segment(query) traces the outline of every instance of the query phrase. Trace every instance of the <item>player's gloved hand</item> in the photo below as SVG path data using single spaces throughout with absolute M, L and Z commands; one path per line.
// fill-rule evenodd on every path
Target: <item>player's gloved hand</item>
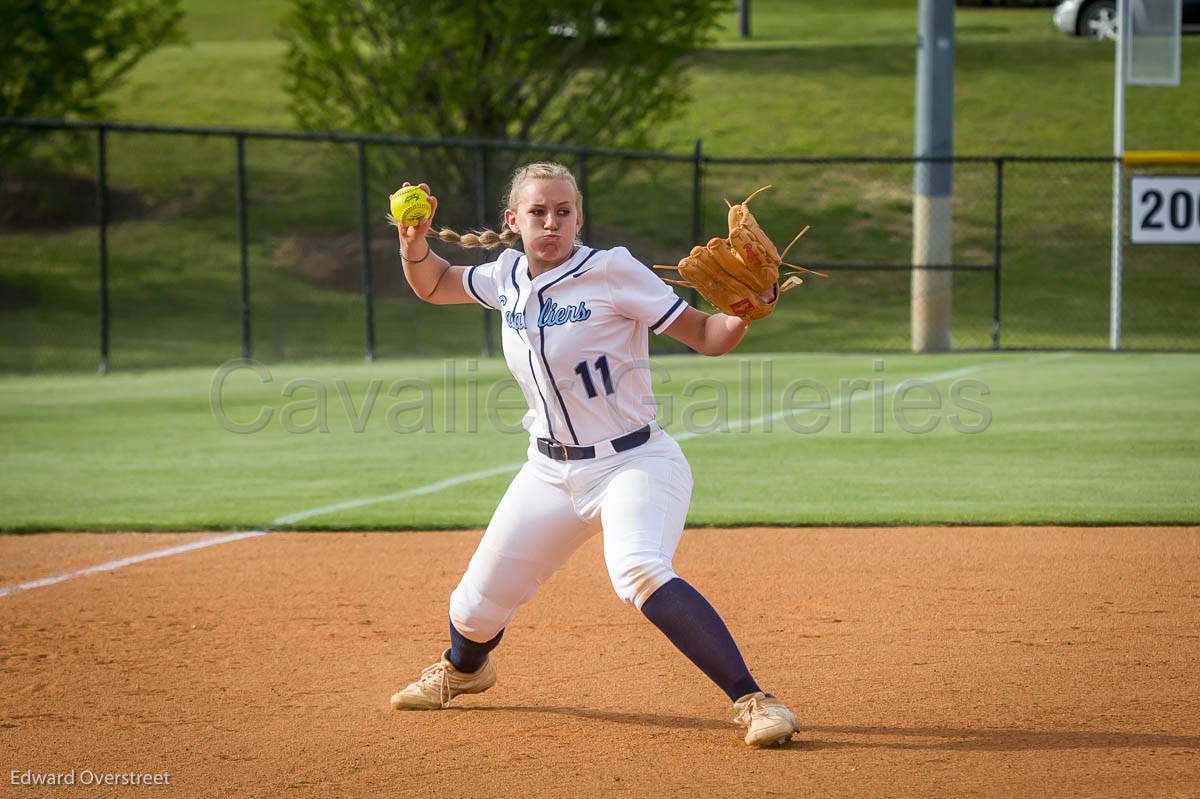
M 821 274 L 783 261 L 791 247 L 809 228 L 802 230 L 781 254 L 759 225 L 748 207 L 749 200 L 769 186 L 757 190 L 741 203 L 729 206 L 728 239 L 714 238 L 704 247 L 697 246 L 675 266 L 655 265 L 657 269 L 677 270 L 683 280 L 670 280 L 666 282 L 698 290 L 707 301 L 724 313 L 748 321 L 764 318 L 772 313 L 780 295 L 803 282 L 799 274 Z M 780 285 L 780 270 L 784 265 L 793 270 Z

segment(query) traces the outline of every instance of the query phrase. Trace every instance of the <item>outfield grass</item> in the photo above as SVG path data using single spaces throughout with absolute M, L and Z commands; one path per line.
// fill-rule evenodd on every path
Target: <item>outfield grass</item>
M 698 135 L 710 155 L 908 154 L 912 149 L 915 9 L 912 3 L 759 2 L 754 3 L 755 38 L 737 38 L 734 14 L 726 15 L 713 48 L 688 59 L 693 98 L 679 119 L 657 130 L 659 147 L 684 153 Z M 110 239 L 113 328 L 112 367 L 122 369 L 212 364 L 240 353 L 233 145 L 228 140 L 112 135 L 109 140 L 112 189 L 133 207 L 116 215 Z M 357 201 L 351 152 L 343 147 L 251 142 L 247 147 L 251 283 L 256 354 L 268 361 L 360 357 L 364 350 L 362 312 L 357 287 Z M 1105 154 L 1111 142 L 1111 45 L 1063 38 L 1050 24 L 1048 9 L 957 9 L 955 150 L 960 154 Z M 1108 332 L 1109 167 L 1101 166 L 1010 166 L 1005 176 L 1003 343 L 1013 347 L 1106 347 Z M 152 53 L 116 95 L 118 119 L 141 122 L 290 128 L 276 27 L 288 4 L 283 0 L 247 4 L 187 0 L 185 26 L 191 42 Z M 0 371 L 28 372 L 94 369 L 97 363 L 96 246 L 90 193 L 66 193 L 46 210 L 42 225 L 0 232 Z M 721 233 L 722 202 L 770 181 L 779 188 L 758 204 L 766 228 L 781 239 L 805 223 L 814 228 L 796 255 L 801 262 L 905 262 L 910 258 L 912 169 L 905 167 L 712 167 L 706 174 L 704 236 Z M 904 350 L 909 342 L 906 274 L 838 273 L 791 296 L 770 324 L 754 326 L 745 350 Z M 588 205 L 596 245 L 627 244 L 645 261 L 675 261 L 690 245 L 690 167 L 642 165 L 596 160 Z M 1126 247 L 1125 345 L 1159 350 L 1200 346 L 1200 319 L 1191 306 L 1200 289 L 1193 248 Z M 381 356 L 478 353 L 481 339 L 477 310 L 427 308 L 402 289 L 385 291 L 377 315 Z M 1129 148 L 1200 148 L 1200 93 L 1189 89 L 1200 77 L 1200 36 L 1184 40 L 1183 88 L 1129 90 L 1127 144 Z M 955 172 L 955 259 L 961 262 L 992 262 L 994 168 L 960 165 Z M 961 349 L 990 347 L 992 288 L 989 274 L 959 274 L 955 284 L 954 343 Z M 388 228 L 374 228 L 378 280 L 395 284 L 398 266 Z M 376 176 L 369 195 L 380 200 L 401 176 Z M 460 228 L 475 223 L 473 215 L 447 213 L 444 220 Z M 412 151 L 392 153 L 401 165 L 416 163 Z
M 1188 355 L 1009 354 L 983 356 L 872 356 L 790 355 L 738 358 L 663 357 L 656 387 L 664 402 L 659 415 L 680 438 L 697 478 L 689 525 L 1200 523 L 1200 422 L 1193 396 L 1200 373 L 1200 357 Z M 495 473 L 423 495 L 402 497 L 303 519 L 297 527 L 405 529 L 483 526 L 524 454 L 525 437 L 489 423 L 485 399 L 506 373 L 501 361 L 455 362 L 456 376 L 447 382 L 442 361 L 406 360 L 366 365 L 273 366 L 268 384 L 246 370 L 233 373 L 219 394 L 226 419 L 246 426 L 267 410 L 272 414 L 259 432 L 237 433 L 220 426 L 211 408 L 212 370 L 198 369 L 121 375 L 0 378 L 0 471 L 0 530 L 258 528 L 290 514 L 352 500 L 385 496 L 482 471 Z M 938 419 L 932 433 L 911 432 L 894 416 L 895 391 L 906 378 L 930 378 L 944 406 L 942 412 L 909 411 L 912 426 Z M 828 390 L 830 410 L 802 410 L 774 420 L 768 433 L 756 418 L 783 410 L 786 387 L 799 377 L 814 380 Z M 428 416 L 416 409 L 424 400 L 412 384 L 390 397 L 387 389 L 402 378 L 430 385 Z M 830 419 L 820 432 L 797 432 L 791 424 L 814 425 L 822 412 Z M 498 412 L 500 420 L 514 425 L 522 413 L 509 407 Z M 878 388 L 854 391 L 851 380 L 882 381 Z M 815 388 L 793 395 L 799 402 L 820 402 Z M 962 397 L 987 407 L 950 401 L 957 380 Z M 316 403 L 317 389 L 289 382 L 313 380 L 327 395 Z M 722 431 L 718 397 L 723 391 L 728 402 Z M 981 432 L 963 433 L 953 428 L 952 417 Z M 374 406 L 366 412 L 371 381 L 378 381 Z M 520 406 L 514 387 L 499 397 Z M 427 422 L 417 433 L 392 428 Z M 920 388 L 908 400 L 929 398 Z M 355 433 L 351 412 L 363 420 Z

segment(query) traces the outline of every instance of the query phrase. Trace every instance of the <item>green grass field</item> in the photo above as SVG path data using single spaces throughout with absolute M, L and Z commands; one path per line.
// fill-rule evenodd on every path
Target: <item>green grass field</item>
M 658 130 L 660 148 L 685 153 L 698 136 L 712 155 L 908 154 L 912 145 L 915 8 L 911 2 L 761 2 L 754 3 L 755 38 L 739 40 L 730 12 L 713 47 L 688 60 L 693 98 L 678 120 Z M 120 370 L 214 364 L 240 353 L 233 145 L 228 140 L 112 135 L 109 172 L 117 206 L 110 238 L 113 369 Z M 269 362 L 362 357 L 363 325 L 358 286 L 357 196 L 348 148 L 253 142 L 248 145 L 251 286 L 256 355 Z M 955 144 L 957 154 L 1100 154 L 1110 149 L 1112 46 L 1062 37 L 1052 28 L 1047 9 L 958 9 Z M 1006 171 L 1002 346 L 1105 348 L 1108 322 L 1109 167 L 1101 165 L 1013 165 Z M 92 370 L 97 364 L 96 237 L 86 159 L 74 179 L 33 177 L 42 190 L 8 199 L 37 208 L 38 223 L 0 229 L 0 370 L 19 373 Z M 186 0 L 188 42 L 148 56 L 115 97 L 117 119 L 137 122 L 291 128 L 275 31 L 285 0 L 246 4 Z M 769 181 L 779 186 L 759 207 L 767 229 L 782 238 L 805 223 L 813 227 L 797 257 L 803 262 L 905 262 L 911 255 L 911 167 L 710 167 L 705 179 L 705 235 L 719 234 L 723 196 L 737 196 Z M 755 326 L 744 346 L 748 352 L 904 350 L 908 338 L 907 275 L 839 272 L 791 297 L 769 325 Z M 597 246 L 626 243 L 645 261 L 676 259 L 690 246 L 688 165 L 631 165 L 596 161 L 588 207 Z M 1139 349 L 1184 349 L 1200 347 L 1200 318 L 1192 307 L 1200 286 L 1193 248 L 1126 247 L 1125 345 Z M 377 313 L 381 357 L 477 354 L 481 341 L 478 311 L 429 309 L 398 285 L 390 232 L 383 224 L 374 229 L 377 283 L 385 284 Z M 1200 36 L 1184 41 L 1181 89 L 1133 88 L 1128 96 L 1128 147 L 1200 149 Z M 955 172 L 955 260 L 988 264 L 992 256 L 993 167 L 960 165 Z M 962 273 L 956 277 L 954 343 L 963 350 L 990 347 L 991 276 Z M 375 177 L 369 195 L 381 199 L 402 175 Z M 448 216 L 445 221 L 467 227 L 474 218 Z M 394 157 L 411 164 L 413 154 L 396 148 Z M 628 214 L 630 196 L 639 197 L 638 214 Z
M 1200 522 L 1200 417 L 1193 395 L 1200 376 L 1198 355 L 1007 354 L 946 356 L 790 355 L 738 358 L 663 357 L 655 388 L 664 402 L 659 416 L 680 439 L 697 478 L 689 525 L 983 523 L 1131 524 Z M 212 411 L 213 369 L 197 369 L 116 376 L 0 377 L 0 530 L 260 528 L 265 527 L 410 529 L 483 526 L 524 454 L 525 437 L 489 423 L 487 397 L 506 375 L 501 361 L 455 361 L 456 377 L 448 382 L 443 361 L 401 360 L 370 365 L 328 364 L 271 367 L 267 384 L 246 369 L 232 373 L 219 391 L 221 412 L 233 424 L 245 425 L 270 412 L 260 431 L 240 434 L 222 426 Z M 782 412 L 788 385 L 804 377 L 828 390 L 828 409 L 799 409 L 765 429 L 761 417 Z M 936 388 L 942 409 L 894 412 L 902 381 L 921 378 Z M 795 403 L 821 403 L 816 388 L 793 393 Z M 412 381 L 429 384 L 428 416 L 416 408 L 424 401 Z M 521 415 L 510 407 L 497 412 L 502 423 L 513 425 Z M 913 389 L 905 398 L 909 403 L 932 398 L 927 389 Z M 821 413 L 830 417 L 824 429 L 799 431 L 791 425 L 817 425 Z M 351 502 L 341 510 L 305 516 L 305 511 Z M 402 378 L 411 382 L 391 397 L 387 389 Z M 514 387 L 498 397 L 521 405 Z M 913 430 L 936 419 L 931 433 Z M 372 380 L 377 398 L 367 411 Z M 301 514 L 290 526 L 279 519 Z

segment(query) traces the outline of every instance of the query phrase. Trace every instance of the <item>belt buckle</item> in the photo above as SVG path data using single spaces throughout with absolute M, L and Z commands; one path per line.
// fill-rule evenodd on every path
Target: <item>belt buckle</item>
M 548 456 L 552 459 L 566 462 L 568 459 L 568 453 L 565 445 L 555 440 L 549 439 L 542 439 L 546 444 L 548 451 Z

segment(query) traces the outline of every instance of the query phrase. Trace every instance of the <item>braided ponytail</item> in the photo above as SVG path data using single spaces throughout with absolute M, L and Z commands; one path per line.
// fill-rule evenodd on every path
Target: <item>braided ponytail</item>
M 458 233 L 451 229 L 443 227 L 440 231 L 430 230 L 426 235 L 439 241 L 454 244 L 464 248 L 479 248 L 492 249 L 502 246 L 512 246 L 521 240 L 520 234 L 506 228 L 501 234 L 489 229 L 475 230 L 462 234 Z

